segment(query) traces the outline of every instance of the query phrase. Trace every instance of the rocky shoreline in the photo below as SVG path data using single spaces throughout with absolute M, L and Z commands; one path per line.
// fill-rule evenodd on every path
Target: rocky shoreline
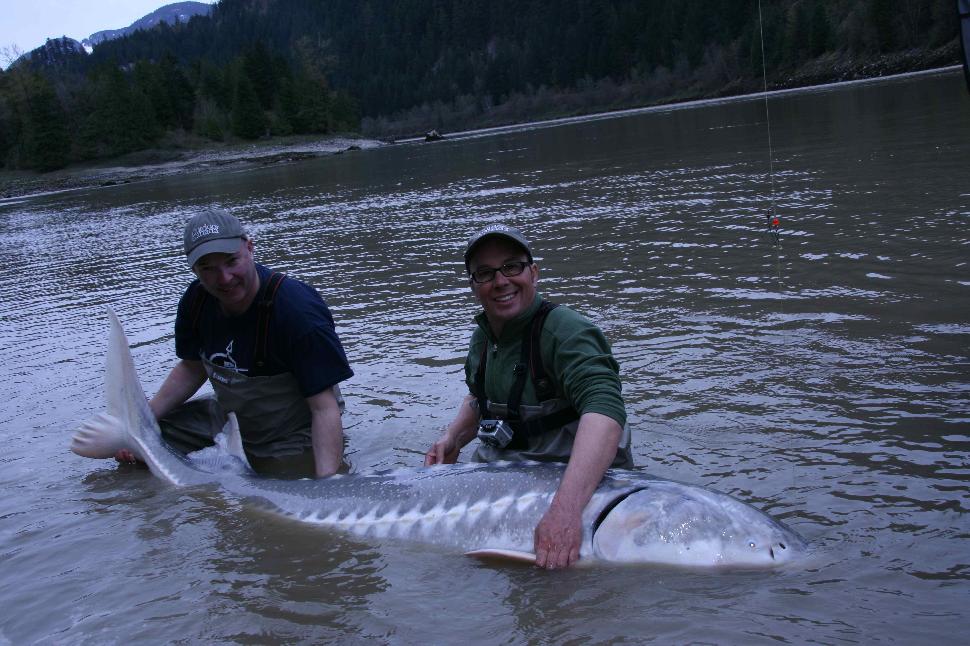
M 866 79 L 875 80 L 884 77 L 916 72 L 929 72 L 960 66 L 960 46 L 958 42 L 954 42 L 934 50 L 915 49 L 883 55 L 875 59 L 854 60 L 842 58 L 836 55 L 823 57 L 802 68 L 795 74 L 779 79 L 769 80 L 769 89 L 787 89 Z

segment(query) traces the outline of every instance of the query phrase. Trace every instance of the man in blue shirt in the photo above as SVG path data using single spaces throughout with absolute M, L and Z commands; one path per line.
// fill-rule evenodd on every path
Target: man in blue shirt
M 175 326 L 177 363 L 149 404 L 161 426 L 164 439 L 184 453 L 207 446 L 223 424 L 227 412 L 236 413 L 246 454 L 256 471 L 287 476 L 330 476 L 343 466 L 342 402 L 337 383 L 353 376 L 327 306 L 314 288 L 255 263 L 253 253 L 254 245 L 237 218 L 222 209 L 207 209 L 194 216 L 185 226 L 184 243 L 188 263 L 196 277 L 180 299 Z M 216 397 L 191 398 L 208 378 Z M 117 459 L 128 462 L 136 457 L 128 450 L 117 451 Z

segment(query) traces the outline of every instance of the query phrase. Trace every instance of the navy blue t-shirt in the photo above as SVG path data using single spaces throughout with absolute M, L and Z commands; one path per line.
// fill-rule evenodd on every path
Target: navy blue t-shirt
M 175 324 L 176 354 L 181 359 L 194 360 L 207 359 L 215 364 L 234 370 L 248 377 L 267 376 L 290 372 L 296 379 L 304 397 L 313 396 L 353 376 L 328 307 L 314 288 L 288 276 L 280 285 L 273 301 L 273 310 L 269 323 L 265 363 L 258 369 L 253 366 L 259 295 L 243 315 L 226 317 L 214 296 L 207 295 L 196 324 L 192 323 L 191 311 L 198 295 L 204 291 L 198 280 L 193 281 L 180 300 Z M 272 271 L 257 263 L 257 270 L 262 284 L 266 283 Z

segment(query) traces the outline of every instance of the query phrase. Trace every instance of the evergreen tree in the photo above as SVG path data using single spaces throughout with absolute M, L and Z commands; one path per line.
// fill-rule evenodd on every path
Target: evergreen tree
M 216 107 L 226 113 L 231 111 L 233 96 L 233 85 L 231 81 L 231 66 L 218 67 L 207 61 L 199 61 L 197 74 L 198 80 L 197 85 L 200 98 L 212 101 Z
M 332 120 L 332 129 L 336 131 L 347 131 L 349 132 L 358 130 L 360 126 L 360 118 L 359 109 L 353 98 L 346 94 L 338 92 L 333 95 L 331 104 Z
M 292 76 L 288 74 L 279 80 L 279 91 L 275 108 L 276 122 L 273 130 L 282 135 L 287 130 L 286 135 L 295 131 L 303 132 L 298 122 L 299 100 Z
M 9 74 L 0 69 L 0 168 L 11 167 L 11 154 L 19 138 L 19 124 L 16 120 L 12 103 L 13 99 L 11 86 L 12 82 Z
M 330 132 L 332 128 L 332 120 L 330 94 L 325 86 L 315 79 L 305 76 L 296 80 L 296 85 L 298 100 L 298 108 L 293 122 L 297 132 L 311 134 L 324 134 Z
M 92 72 L 89 100 L 93 108 L 83 123 L 80 141 L 83 157 L 116 156 L 143 148 L 156 140 L 160 132 L 150 100 L 142 88 L 133 88 L 124 73 L 115 65 L 109 64 Z
M 0 123 L 3 127 L 0 136 L 0 149 L 3 153 L 3 165 L 12 168 L 30 168 L 43 171 L 53 170 L 64 166 L 69 160 L 71 143 L 65 112 L 49 79 L 27 66 L 20 66 L 5 73 L 0 80 Z
M 784 59 L 787 65 L 794 66 L 806 57 L 806 53 L 809 49 L 810 33 L 810 26 L 805 4 L 793 4 L 788 11 L 786 29 L 786 36 L 784 42 Z
M 262 108 L 267 111 L 272 108 L 277 90 L 277 77 L 278 71 L 271 56 L 262 42 L 256 42 L 255 44 L 247 48 L 242 57 L 242 72 L 249 80 Z
M 265 134 L 268 124 L 258 97 L 248 76 L 241 71 L 237 77 L 232 109 L 232 131 L 234 135 L 244 139 L 257 139 Z
M 64 167 L 68 163 L 71 144 L 70 136 L 67 129 L 65 113 L 55 92 L 47 78 L 38 75 L 33 78 L 34 84 L 32 95 L 29 100 L 29 117 L 25 131 L 27 166 L 43 171 L 49 171 Z
M 869 4 L 869 10 L 871 41 L 878 52 L 886 52 L 891 50 L 895 44 L 894 13 L 893 0 L 872 0 Z
M 158 125 L 165 128 L 174 128 L 177 124 L 174 107 L 171 100 L 169 92 L 158 66 L 151 62 L 142 60 L 135 64 L 133 74 L 133 90 L 145 96 L 151 105 Z
M 171 111 L 171 121 L 167 124 L 171 127 L 192 130 L 195 101 L 195 90 L 171 52 L 167 52 L 162 58 L 158 65 L 161 80 L 166 91 Z
M 226 113 L 219 108 L 211 99 L 203 97 L 196 104 L 193 116 L 193 129 L 196 134 L 215 141 L 223 141 L 230 130 Z
M 812 9 L 809 42 L 809 53 L 810 57 L 815 58 L 820 56 L 828 50 L 831 46 L 832 35 L 830 22 L 825 7 L 825 3 L 820 1 L 816 0 Z

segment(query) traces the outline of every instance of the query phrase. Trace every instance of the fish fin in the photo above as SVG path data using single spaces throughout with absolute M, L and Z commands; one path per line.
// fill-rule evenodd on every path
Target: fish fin
M 535 565 L 536 555 L 533 553 L 515 550 L 496 548 L 486 548 L 466 552 L 464 555 L 486 561 L 491 561 L 517 563 L 521 563 Z
M 236 415 L 230 411 L 227 415 L 227 420 L 222 429 L 213 439 L 213 445 L 189 453 L 186 457 L 196 468 L 207 473 L 235 473 L 239 475 L 254 473 L 244 450 Z
M 133 432 L 131 425 L 143 426 L 149 432 L 160 435 L 160 430 L 152 412 L 137 374 L 125 333 L 117 316 L 109 305 L 107 311 L 110 321 L 109 344 L 107 357 L 105 382 L 108 414 L 118 418 L 126 425 L 129 435 Z
M 106 410 L 107 414 L 119 419 L 124 417 L 125 409 L 125 378 L 124 361 L 125 355 L 130 353 L 124 331 L 112 307 L 108 306 L 106 308 L 109 319 L 109 331 L 105 378 Z
M 142 459 L 139 449 L 132 441 L 124 421 L 130 405 L 129 398 L 134 390 L 134 396 L 144 398 L 144 394 L 137 380 L 129 382 L 135 374 L 126 337 L 117 316 L 111 307 L 106 306 L 110 326 L 105 376 L 106 411 L 98 414 L 83 422 L 72 437 L 70 448 L 75 454 L 92 458 L 112 458 L 119 450 L 126 449 Z M 136 405 L 148 410 L 147 401 L 136 400 Z
M 86 457 L 103 459 L 114 457 L 119 450 L 124 449 L 132 450 L 140 459 L 138 452 L 133 450 L 126 430 L 121 420 L 107 413 L 102 412 L 86 420 L 77 430 L 72 437 L 70 448 L 75 454 Z
M 535 565 L 536 557 L 534 553 L 522 551 L 498 548 L 488 548 L 465 552 L 465 556 L 469 556 L 484 561 L 494 563 L 519 564 Z M 581 558 L 570 566 L 574 568 L 585 568 L 594 564 L 595 559 Z
M 237 418 L 234 412 L 227 413 L 227 420 L 222 430 L 226 440 L 225 449 L 232 455 L 244 463 L 246 466 L 251 468 L 244 450 Z

